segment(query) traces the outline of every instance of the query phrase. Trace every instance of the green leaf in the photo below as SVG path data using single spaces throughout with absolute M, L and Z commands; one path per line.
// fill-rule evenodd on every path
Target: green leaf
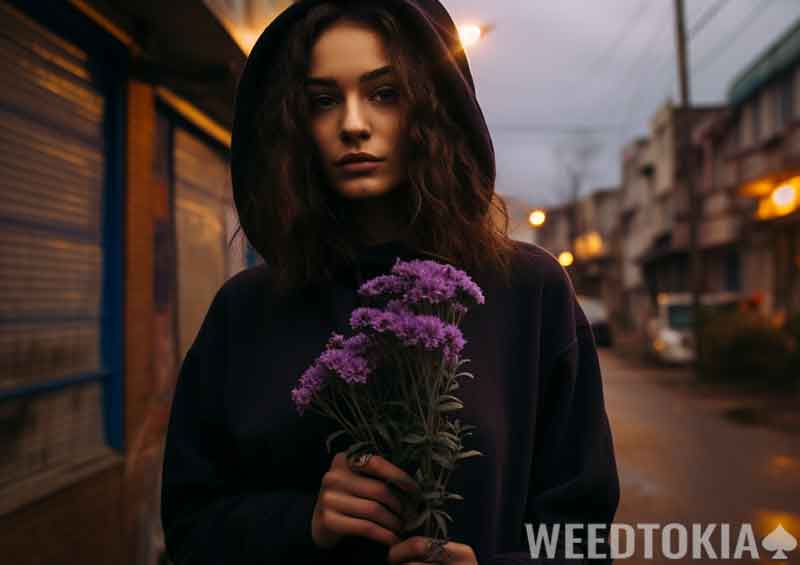
M 423 444 L 428 442 L 428 438 L 418 434 L 407 434 L 401 438 L 401 442 L 413 445 L 418 445 Z
M 448 432 L 440 432 L 439 436 L 435 437 L 434 440 L 435 442 L 448 448 L 453 451 L 458 451 L 460 447 L 459 442 L 455 441 L 448 437 L 443 435 Z
M 438 453 L 435 452 L 431 453 L 431 458 L 442 467 L 451 470 L 455 469 L 452 462 L 443 456 Z
M 458 402 L 454 402 L 450 401 L 451 402 L 447 402 L 437 405 L 437 412 L 450 412 L 460 410 L 464 407 L 462 403 Z
M 483 456 L 484 454 L 476 450 L 468 450 L 470 451 L 463 452 L 456 455 L 456 461 L 461 460 L 477 456 Z
M 453 395 L 444 394 L 439 396 L 438 401 L 439 403 L 443 403 L 449 401 L 457 402 L 457 403 L 461 404 L 461 400 Z
M 407 402 L 399 401 L 386 401 L 384 404 L 388 406 L 397 406 L 404 409 L 408 410 L 410 408 L 409 407 Z
M 447 538 L 448 527 L 444 517 L 442 516 L 440 512 L 434 512 L 433 516 L 441 533 L 442 537 Z
M 420 527 L 425 524 L 430 517 L 431 513 L 431 509 L 426 509 L 416 516 L 413 521 L 405 525 L 404 530 L 408 532 L 412 531 Z
M 456 381 L 454 381 L 454 382 L 450 384 L 446 390 L 446 392 L 453 392 L 461 388 L 461 385 Z
M 450 500 L 463 501 L 464 499 L 462 496 L 455 493 L 447 493 L 443 496 L 445 500 Z
M 457 435 L 450 432 L 445 431 L 441 431 L 440 433 L 439 431 L 439 435 L 449 438 L 453 441 L 456 442 L 460 442 L 460 437 Z
M 379 422 L 375 422 L 374 425 L 375 429 L 381 436 L 386 442 L 390 446 L 394 444 L 393 439 L 385 425 Z
M 330 453 L 332 448 L 331 444 L 334 439 L 342 435 L 347 433 L 347 431 L 345 430 L 340 430 L 331 434 L 330 434 L 326 440 L 326 446 L 328 453 Z

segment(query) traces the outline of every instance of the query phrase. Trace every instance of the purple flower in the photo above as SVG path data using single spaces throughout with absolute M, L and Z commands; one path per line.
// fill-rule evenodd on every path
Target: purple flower
M 445 336 L 444 338 L 445 344 L 443 348 L 446 363 L 454 362 L 461 352 L 466 342 L 459 328 L 454 325 L 450 324 L 445 327 Z
M 399 296 L 406 305 L 422 303 L 437 304 L 451 302 L 457 313 L 466 313 L 466 304 L 474 303 L 483 304 L 485 300 L 481 290 L 466 273 L 450 265 L 430 260 L 418 260 L 402 261 L 398 259 L 389 274 L 373 278 L 362 285 L 358 292 L 363 296 Z
M 358 291 L 360 295 L 372 297 L 390 295 L 398 295 L 404 293 L 408 286 L 408 281 L 400 277 L 393 275 L 383 275 L 373 278 L 362 284 Z
M 371 342 L 365 334 L 357 334 L 348 339 L 344 339 L 342 335 L 334 333 L 329 340 L 325 350 L 303 374 L 300 379 L 297 387 L 291 391 L 292 398 L 301 416 L 310 405 L 314 397 L 324 386 L 328 377 L 335 376 L 350 384 L 361 384 L 366 383 L 371 372 L 372 368 L 368 355 Z
M 314 396 L 322 389 L 329 374 L 328 370 L 317 361 L 316 361 L 301 375 L 298 387 L 291 391 L 291 395 L 299 413 L 302 415 L 307 408 L 309 407 Z
M 370 342 L 367 336 L 363 334 L 357 334 L 346 340 L 335 338 L 334 346 L 327 349 L 319 356 L 319 362 L 331 372 L 349 384 L 366 383 L 371 371 L 371 366 L 367 356 L 368 347 Z
M 409 310 L 399 301 L 394 300 L 389 303 L 386 310 L 375 308 L 364 307 L 354 310 L 350 322 L 353 330 L 371 331 L 379 334 L 393 336 L 404 346 L 420 346 L 428 350 L 434 350 L 441 347 L 447 348 L 448 355 L 458 355 L 464 343 L 462 335 L 457 326 L 446 323 L 436 316 L 416 314 Z

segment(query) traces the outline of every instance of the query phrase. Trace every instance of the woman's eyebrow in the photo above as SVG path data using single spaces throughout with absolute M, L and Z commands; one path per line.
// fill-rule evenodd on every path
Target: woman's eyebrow
M 359 82 L 362 83 L 371 81 L 394 72 L 393 66 L 385 66 L 365 73 L 359 78 Z M 316 85 L 323 86 L 336 86 L 337 82 L 335 79 L 323 77 L 308 77 L 305 81 L 306 86 L 312 86 Z

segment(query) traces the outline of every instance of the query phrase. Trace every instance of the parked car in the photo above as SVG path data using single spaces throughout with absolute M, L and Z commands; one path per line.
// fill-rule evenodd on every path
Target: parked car
M 692 298 L 690 293 L 658 293 L 656 313 L 647 323 L 647 340 L 649 353 L 662 362 L 674 364 L 684 364 L 693 362 L 695 358 L 695 348 L 692 327 L 693 322 L 692 313 Z M 738 308 L 740 298 L 738 294 L 730 292 L 707 293 L 700 298 L 702 307 L 712 312 L 728 310 Z
M 611 329 L 608 320 L 607 309 L 601 300 L 596 298 L 582 295 L 578 295 L 577 299 L 589 322 L 595 338 L 595 342 L 597 346 L 611 347 L 613 342 Z

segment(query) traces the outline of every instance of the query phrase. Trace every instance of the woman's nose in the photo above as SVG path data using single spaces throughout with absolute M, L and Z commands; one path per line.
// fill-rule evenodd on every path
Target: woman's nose
M 359 101 L 353 100 L 345 101 L 345 109 L 341 127 L 341 136 L 344 141 L 359 139 L 367 139 L 370 135 L 370 128 L 364 110 Z

